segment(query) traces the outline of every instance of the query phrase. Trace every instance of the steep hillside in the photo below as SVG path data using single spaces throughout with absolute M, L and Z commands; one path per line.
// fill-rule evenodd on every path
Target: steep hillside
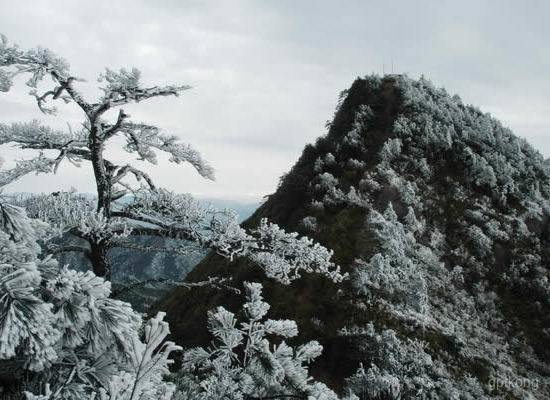
M 303 339 L 317 338 L 325 348 L 323 357 L 312 366 L 312 373 L 337 390 L 354 392 L 360 399 L 389 398 L 467 398 L 550 398 L 550 312 L 549 255 L 550 175 L 541 155 L 491 117 L 425 81 L 394 75 L 382 78 L 374 76 L 356 80 L 348 91 L 343 92 L 328 134 L 307 146 L 295 166 L 282 178 L 279 187 L 244 225 L 253 226 L 265 217 L 285 228 L 309 235 L 335 251 L 335 260 L 351 275 L 349 280 L 338 286 L 318 276 L 307 276 L 287 287 L 267 281 L 257 269 L 243 259 L 231 263 L 211 254 L 188 275 L 188 280 L 199 280 L 211 275 L 232 275 L 237 284 L 243 280 L 264 282 L 266 297 L 272 305 L 274 316 L 296 319 Z M 240 300 L 229 293 L 205 289 L 192 291 L 177 288 L 156 306 L 167 311 L 174 338 L 184 346 L 204 344 L 211 340 L 206 331 L 205 311 L 223 303 L 236 310 Z

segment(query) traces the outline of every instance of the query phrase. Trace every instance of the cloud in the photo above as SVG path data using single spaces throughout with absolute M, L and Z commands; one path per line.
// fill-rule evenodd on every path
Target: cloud
M 421 2 L 333 1 L 221 2 L 199 1 L 55 1 L 22 2 L 7 0 L 2 5 L 0 28 L 9 38 L 25 47 L 40 45 L 51 48 L 69 60 L 74 73 L 88 80 L 87 93 L 92 94 L 93 81 L 106 65 L 113 68 L 136 66 L 142 70 L 144 80 L 150 84 L 173 82 L 188 83 L 195 87 L 178 98 L 161 99 L 127 108 L 134 119 L 155 123 L 165 130 L 180 136 L 202 152 L 218 170 L 218 182 L 204 182 L 189 168 L 163 164 L 153 168 L 153 175 L 164 185 L 179 191 L 200 192 L 210 196 L 238 197 L 245 193 L 266 194 L 275 190 L 279 177 L 291 167 L 306 144 L 325 132 L 323 123 L 331 117 L 339 91 L 349 86 L 355 77 L 390 69 L 392 60 L 396 72 L 406 72 L 415 77 L 424 74 L 437 84 L 492 113 L 517 133 L 537 145 L 546 156 L 550 155 L 550 120 L 547 106 L 550 102 L 550 81 L 544 77 L 550 66 L 550 56 L 545 41 L 550 35 L 545 18 L 550 13 L 548 2 L 532 2 L 529 7 L 510 1 Z M 64 127 L 66 120 L 75 125 L 81 117 L 73 107 L 56 118 L 42 118 L 20 85 L 9 95 L 0 95 L 3 122 L 40 117 L 57 127 Z M 77 182 L 80 190 L 93 191 L 88 173 L 69 170 L 63 177 L 40 178 L 30 177 L 13 186 L 13 190 L 50 190 L 52 184 L 67 186 Z

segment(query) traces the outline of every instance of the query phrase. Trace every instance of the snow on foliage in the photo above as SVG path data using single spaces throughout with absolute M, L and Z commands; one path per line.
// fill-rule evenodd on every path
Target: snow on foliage
M 298 237 L 298 233 L 289 233 L 264 219 L 260 221 L 260 225 L 247 232 L 239 226 L 235 215 L 229 211 L 221 212 L 201 206 L 188 195 L 179 195 L 164 191 L 157 191 L 153 193 L 147 192 L 138 196 L 135 202 L 131 203 L 119 213 L 113 215 L 124 215 L 132 219 L 161 227 L 168 237 L 183 235 L 183 238 L 195 241 L 206 247 L 214 249 L 221 255 L 231 258 L 238 256 L 248 257 L 264 270 L 267 276 L 286 284 L 300 277 L 302 272 L 315 272 L 325 275 L 337 283 L 346 277 L 340 272 L 340 268 L 331 261 L 333 252 L 306 237 Z
M 426 350 L 426 343 L 413 339 L 400 339 L 394 330 L 388 329 L 378 332 L 370 322 L 365 328 L 354 328 L 342 330 L 342 335 L 360 338 L 371 356 L 369 367 L 360 366 L 356 373 L 347 380 L 347 389 L 350 398 L 369 399 L 382 399 L 395 400 L 411 398 L 444 399 L 486 399 L 482 386 L 474 378 L 467 376 L 456 380 L 440 361 L 434 360 Z
M 284 339 L 295 337 L 298 333 L 296 322 L 288 320 L 273 320 L 265 318 L 270 307 L 263 299 L 261 284 L 244 282 L 246 301 L 242 309 L 246 321 L 239 323 L 235 315 L 222 307 L 209 312 L 208 317 L 208 327 L 215 340 L 208 349 L 198 347 L 185 351 L 183 358 L 183 370 L 177 380 L 182 399 L 206 399 L 210 400 L 227 399 L 279 398 L 337 399 L 335 393 L 319 382 L 314 382 L 308 375 L 307 365 L 321 354 L 323 348 L 317 342 L 313 341 L 294 348 L 285 343 Z M 270 337 L 278 337 L 282 340 L 277 344 L 270 344 Z
M 420 269 L 419 262 L 423 257 L 419 254 L 423 249 L 416 242 L 414 235 L 402 224 L 398 221 L 397 217 L 390 203 L 383 215 L 373 210 L 369 217 L 369 222 L 374 229 L 378 238 L 380 252 L 373 255 L 367 264 L 361 260 L 357 260 L 357 271 L 353 281 L 359 291 L 367 295 L 374 301 L 383 292 L 392 299 L 394 304 L 403 303 L 413 311 L 419 313 L 425 313 L 429 307 L 426 281 L 427 277 L 423 275 Z M 416 219 L 411 208 L 412 218 Z
M 102 400 L 199 399 L 247 398 L 251 396 L 296 395 L 319 399 L 336 399 L 336 395 L 323 384 L 312 381 L 308 374 L 307 365 L 321 354 L 322 348 L 315 340 L 293 349 L 283 341 L 272 346 L 267 339 L 272 337 L 291 338 L 299 334 L 295 321 L 265 319 L 270 306 L 263 300 L 261 284 L 245 283 L 246 300 L 242 310 L 247 320 L 238 326 L 235 316 L 221 307 L 208 313 L 208 327 L 216 339 L 213 349 L 196 348 L 185 351 L 182 371 L 168 381 L 164 377 L 169 374 L 170 354 L 183 348 L 165 339 L 169 332 L 168 324 L 163 321 L 164 314 L 160 313 L 145 324 L 143 339 L 140 334 L 141 316 L 132 310 L 129 304 L 109 298 L 111 287 L 109 282 L 89 272 L 77 272 L 67 267 L 59 268 L 56 261 L 50 257 L 42 258 L 32 222 L 20 208 L 2 204 L 2 228 L 0 234 L 0 371 L 14 362 L 22 369 L 35 372 L 27 377 L 19 377 L 18 384 L 28 400 L 40 400 L 98 398 Z M 293 242 L 294 237 L 264 222 L 260 237 L 267 243 L 273 243 L 272 233 Z M 308 242 L 303 249 L 299 247 L 288 250 L 296 260 L 306 257 Z M 276 248 L 274 254 L 285 249 Z M 277 270 L 273 274 L 287 273 Z
M 512 381 L 542 382 L 548 374 L 547 351 L 548 329 L 538 329 L 549 325 L 545 311 L 550 305 L 550 275 L 545 247 L 549 214 L 550 178 L 547 161 L 524 140 L 517 137 L 490 116 L 435 87 L 426 79 L 414 80 L 400 74 L 385 77 L 369 76 L 355 82 L 331 126 L 331 131 L 310 150 L 311 171 L 304 181 L 309 181 L 307 214 L 352 230 L 347 213 L 364 218 L 363 227 L 349 235 L 356 255 L 350 280 L 358 296 L 351 302 L 359 315 L 365 313 L 382 330 L 392 331 L 397 339 L 381 353 L 390 360 L 411 345 L 405 338 L 424 342 L 423 352 L 432 358 L 432 367 L 412 373 L 409 381 L 417 380 L 415 391 L 408 391 L 407 377 L 393 372 L 381 361 L 372 366 L 372 349 L 378 335 L 352 335 L 359 353 L 364 366 L 354 377 L 358 398 L 490 398 L 499 397 L 522 398 L 549 397 L 548 388 L 540 385 L 525 387 L 519 385 L 497 388 L 491 386 L 490 378 L 507 377 Z M 320 224 L 317 231 L 324 235 L 334 227 Z M 328 153 L 336 162 L 328 167 L 323 160 Z M 370 104 L 377 110 L 366 116 L 364 111 Z M 346 238 L 336 242 L 347 250 Z M 347 329 L 366 330 L 365 324 Z M 356 313 L 349 320 L 355 324 Z
M 264 219 L 258 226 L 247 231 L 239 226 L 235 213 L 202 206 L 189 195 L 181 195 L 157 188 L 147 173 L 129 164 L 119 165 L 106 158 L 104 151 L 110 139 L 119 135 L 125 142 L 123 149 L 150 163 L 157 163 L 157 151 L 168 153 L 170 162 L 191 164 L 203 178 L 214 179 L 214 170 L 191 146 L 181 143 L 177 137 L 163 134 L 158 127 L 129 120 L 129 116 L 119 107 L 116 121 L 107 121 L 104 114 L 110 109 L 160 96 L 176 96 L 190 86 L 176 85 L 143 87 L 138 69 L 107 70 L 98 79 L 102 96 L 95 101 L 88 101 L 75 87 L 80 80 L 72 75 L 66 62 L 48 50 L 40 48 L 25 51 L 11 44 L 2 36 L 0 46 L 0 91 L 9 91 L 14 76 L 30 74 L 28 84 L 41 112 L 53 115 L 57 110 L 49 104 L 58 99 L 77 105 L 85 117 L 81 130 L 53 130 L 37 121 L 0 125 L 0 145 L 11 144 L 21 148 L 41 151 L 35 158 L 17 163 L 13 168 L 0 171 L 0 188 L 31 172 L 56 172 L 65 160 L 79 166 L 84 162 L 91 162 L 97 186 L 97 196 L 94 200 L 79 194 L 62 192 L 17 198 L 19 207 L 0 202 L 0 373 L 14 365 L 18 371 L 12 382 L 14 396 L 34 400 L 73 399 L 129 400 L 170 399 L 176 394 L 176 384 L 166 380 L 171 354 L 182 349 L 166 339 L 170 331 L 162 313 L 143 324 L 141 316 L 127 303 L 111 298 L 111 261 L 107 253 L 112 247 L 132 248 L 144 251 L 166 251 L 131 241 L 133 236 L 154 236 L 193 242 L 231 259 L 240 256 L 251 258 L 269 277 L 287 285 L 303 273 L 318 272 L 338 283 L 347 277 L 332 260 L 332 252 L 309 238 L 290 233 Z M 295 349 L 280 341 L 272 348 L 266 336 L 289 338 L 297 335 L 296 322 L 289 320 L 263 320 L 269 306 L 263 301 L 259 284 L 247 284 L 246 322 L 242 326 L 243 332 L 229 331 L 233 315 L 222 309 L 209 314 L 209 327 L 228 347 L 219 350 L 229 369 L 233 360 L 228 352 L 246 338 L 245 360 L 240 364 L 247 367 L 245 386 L 235 389 L 234 375 L 223 376 L 222 383 L 210 380 L 218 391 L 240 393 L 290 392 L 322 399 L 337 398 L 331 390 L 308 377 L 307 365 L 321 353 L 322 347 L 314 341 Z M 90 258 L 93 271 L 80 272 L 57 264 L 51 253 L 80 251 Z M 84 240 L 86 245 L 64 245 L 62 239 L 72 235 Z M 38 86 L 45 78 L 51 78 L 54 88 L 40 94 Z M 201 375 L 186 373 L 181 376 L 182 382 L 195 382 Z M 196 388 L 195 397 L 204 391 L 205 385 Z M 199 285 L 220 282 L 213 278 Z
M 318 223 L 316 217 L 312 216 L 307 216 L 303 218 L 301 222 L 301 226 L 307 231 L 312 232 L 316 232 L 318 229 Z
M 167 373 L 168 355 L 179 348 L 167 341 L 160 352 L 156 350 L 169 332 L 160 314 L 145 326 L 145 342 L 140 342 L 139 329 L 142 319 L 129 304 L 110 298 L 111 284 L 90 272 L 77 272 L 65 266 L 60 268 L 55 260 L 41 254 L 37 241 L 42 239 L 39 230 L 34 230 L 33 226 L 45 226 L 29 219 L 22 210 L 2 203 L 3 217 L 0 234 L 0 370 L 16 364 L 18 384 L 30 399 L 52 400 L 58 398 L 77 399 L 99 394 L 101 399 L 158 399 L 160 391 L 170 393 L 170 385 L 161 379 Z M 143 395 L 144 391 L 150 391 L 151 395 Z M 34 372 L 23 375 L 25 370 Z
M 298 233 L 288 233 L 276 225 L 269 223 L 266 219 L 262 219 L 259 227 L 250 231 L 255 240 L 254 247 L 248 250 L 249 258 L 258 264 L 264 271 L 267 276 L 286 284 L 300 277 L 302 272 L 315 272 L 325 275 L 335 282 L 340 282 L 348 276 L 340 272 L 340 267 L 331 262 L 333 252 L 306 237 L 298 237 Z
M 105 389 L 99 388 L 99 399 L 104 400 L 120 400 L 125 399 L 129 400 L 154 399 L 167 400 L 172 399 L 176 388 L 174 384 L 163 381 L 163 376 L 168 375 L 169 371 L 168 366 L 174 362 L 169 358 L 172 352 L 182 350 L 182 348 L 165 339 L 169 332 L 168 324 L 163 321 L 164 313 L 158 313 L 157 316 L 148 321 L 144 329 L 144 339 L 142 343 L 135 335 L 130 336 L 129 350 L 130 364 L 128 369 L 110 377 Z
M 140 245 L 131 239 L 136 236 L 154 236 L 182 240 L 182 246 L 173 246 L 170 250 L 184 252 L 191 241 L 231 259 L 237 256 L 251 257 L 269 276 L 287 284 L 304 272 L 318 271 L 337 281 L 344 277 L 330 259 L 333 253 L 309 239 L 285 232 L 276 225 L 263 221 L 259 227 L 248 232 L 239 227 L 235 214 L 200 206 L 188 195 L 181 195 L 157 188 L 147 173 L 129 164 L 118 165 L 106 158 L 104 151 L 110 139 L 117 136 L 124 139 L 123 149 L 155 165 L 158 151 L 169 154 L 169 161 L 179 164 L 190 163 L 203 178 L 214 179 L 214 170 L 191 146 L 181 143 L 177 137 L 163 134 L 157 126 L 131 121 L 120 106 L 160 96 L 176 96 L 191 87 L 184 85 L 173 85 L 144 87 L 140 81 L 141 75 L 138 69 L 106 70 L 98 79 L 102 96 L 94 102 L 86 100 L 76 89 L 77 78 L 71 75 L 68 64 L 48 50 L 42 49 L 22 50 L 2 37 L 0 48 L 0 67 L 3 90 L 9 89 L 11 80 L 20 74 L 30 74 L 29 85 L 41 111 L 52 114 L 55 110 L 46 104 L 59 99 L 76 104 L 85 116 L 81 129 L 64 131 L 52 129 L 34 121 L 28 123 L 0 124 L 0 144 L 10 143 L 22 149 L 58 152 L 56 158 L 47 158 L 42 153 L 34 159 L 20 162 L 12 169 L 0 171 L 0 185 L 4 186 L 30 172 L 55 172 L 65 160 L 79 166 L 84 161 L 91 163 L 96 181 L 97 197 L 95 204 L 85 197 L 68 193 L 35 196 L 22 203 L 32 217 L 47 221 L 59 235 L 70 234 L 86 241 L 86 246 L 58 246 L 55 252 L 78 251 L 87 255 L 96 274 L 111 279 L 112 267 L 108 251 L 115 247 L 147 251 L 166 251 L 167 249 Z M 39 95 L 36 85 L 47 77 L 51 78 L 55 86 L 51 90 Z M 119 106 L 117 119 L 112 122 L 105 120 L 105 112 Z M 335 162 L 327 156 L 325 161 L 329 164 Z M 123 202 L 116 201 L 125 197 Z
M 338 180 L 332 174 L 328 172 L 324 172 L 318 176 L 318 182 L 315 189 L 327 191 L 338 184 Z
M 382 166 L 389 165 L 394 158 L 398 157 L 401 152 L 402 146 L 402 141 L 398 138 L 393 138 L 385 142 L 379 154 Z
M 534 194 L 537 189 L 545 196 L 550 195 L 550 179 L 545 172 L 544 158 L 523 139 L 519 138 L 489 115 L 483 113 L 471 106 L 465 106 L 457 96 L 451 97 L 444 90 L 434 88 L 430 82 L 424 79 L 417 81 L 402 77 L 398 82 L 403 95 L 405 109 L 394 124 L 394 132 L 404 139 L 414 137 L 413 145 L 430 157 L 438 158 L 448 153 L 454 159 L 465 165 L 467 171 L 463 176 L 472 184 L 478 186 L 486 186 L 495 199 L 505 202 L 511 198 L 521 199 Z

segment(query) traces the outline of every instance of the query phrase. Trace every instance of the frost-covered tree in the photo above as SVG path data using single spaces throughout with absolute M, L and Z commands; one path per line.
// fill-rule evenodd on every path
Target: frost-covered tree
M 361 365 L 354 375 L 348 378 L 346 388 L 350 399 L 373 400 L 428 399 L 463 399 L 468 400 L 487 399 L 479 382 L 474 378 L 468 375 L 458 378 L 449 373 L 442 362 L 433 359 L 426 350 L 426 343 L 415 339 L 405 338 L 400 338 L 394 330 L 388 329 L 378 332 L 370 322 L 365 328 L 356 328 L 342 330 L 343 336 L 351 336 L 360 337 L 364 346 L 363 351 L 368 352 L 370 359 L 370 366 Z
M 38 400 L 69 399 L 133 400 L 170 399 L 176 387 L 162 378 L 168 373 L 169 354 L 182 348 L 164 340 L 169 332 L 161 314 L 147 322 L 140 334 L 141 318 L 128 304 L 111 298 L 109 250 L 116 247 L 137 249 L 143 251 L 184 251 L 184 245 L 167 248 L 146 247 L 131 239 L 137 236 L 157 236 L 195 243 L 230 258 L 241 256 L 248 257 L 263 269 L 267 276 L 287 284 L 305 272 L 318 272 L 337 282 L 346 277 L 331 260 L 332 252 L 306 237 L 300 237 L 264 220 L 255 228 L 246 231 L 238 225 L 235 215 L 228 211 L 221 212 L 201 205 L 189 195 L 176 194 L 156 187 L 147 173 L 129 164 L 119 165 L 105 157 L 105 150 L 116 135 L 125 141 L 124 150 L 154 164 L 157 151 L 168 153 L 173 163 L 189 163 L 205 178 L 214 179 L 213 170 L 196 151 L 173 136 L 164 135 L 156 126 L 132 122 L 120 106 L 161 96 L 177 95 L 190 87 L 176 85 L 145 87 L 140 84 L 139 70 L 106 71 L 99 79 L 102 97 L 90 102 L 76 89 L 78 79 L 71 74 L 66 62 L 49 51 L 41 48 L 24 51 L 10 44 L 2 37 L 0 48 L 0 82 L 2 91 L 9 91 L 13 77 L 29 73 L 28 84 L 41 112 L 49 114 L 56 112 L 49 102 L 58 99 L 77 105 L 85 117 L 81 130 L 55 131 L 35 121 L 28 123 L 0 124 L 0 144 L 12 144 L 22 149 L 38 150 L 40 155 L 0 171 L 0 188 L 27 174 L 55 172 L 64 160 L 79 165 L 84 161 L 92 163 L 98 196 L 95 200 L 75 193 L 57 193 L 19 198 L 18 203 L 27 210 L 0 202 L 0 282 L 0 373 L 7 367 L 15 367 L 19 374 L 13 376 L 14 397 Z M 267 306 L 262 300 L 259 286 L 249 285 L 248 289 L 250 310 L 246 356 L 247 373 L 258 371 L 263 360 L 258 346 L 273 358 L 275 373 L 247 386 L 254 393 L 294 390 L 301 393 L 333 394 L 325 386 L 310 382 L 305 365 L 319 354 L 321 347 L 315 342 L 295 350 L 281 342 L 271 351 L 263 335 L 295 336 L 296 324 L 291 321 L 262 321 L 261 309 Z M 79 272 L 67 266 L 60 268 L 51 254 L 80 251 L 90 258 L 93 271 Z M 69 234 L 83 239 L 85 245 L 68 244 L 58 237 Z M 38 84 L 48 76 L 53 82 L 53 89 L 39 93 Z M 118 117 L 113 121 L 107 121 L 106 112 L 118 107 Z M 199 375 L 186 375 L 187 379 L 199 379 Z M 129 194 L 128 201 L 116 201 Z
M 176 96 L 190 87 L 185 85 L 173 85 L 145 87 L 140 82 L 140 73 L 138 69 L 114 71 L 108 69 L 99 77 L 101 96 L 93 101 L 89 101 L 75 88 L 79 79 L 71 74 L 67 62 L 49 50 L 40 48 L 25 51 L 8 43 L 3 35 L 0 47 L 0 66 L 4 91 L 9 91 L 12 79 L 19 75 L 31 75 L 26 85 L 31 88 L 30 94 L 35 98 L 39 108 L 43 113 L 52 114 L 57 110 L 48 103 L 59 99 L 77 105 L 84 115 L 84 121 L 80 130 L 58 131 L 42 125 L 37 121 L 0 126 L 0 144 L 11 143 L 23 149 L 34 149 L 42 152 L 34 159 L 17 164 L 15 168 L 3 174 L 12 180 L 26 173 L 55 171 L 64 160 L 78 165 L 85 160 L 91 163 L 96 181 L 97 195 L 97 219 L 102 219 L 104 224 L 108 224 L 113 216 L 114 201 L 131 192 L 127 180 L 131 175 L 154 191 L 155 187 L 147 173 L 129 165 L 117 165 L 106 158 L 104 153 L 109 142 L 116 136 L 123 137 L 125 150 L 136 155 L 141 160 L 156 163 L 156 151 L 169 153 L 170 161 L 177 163 L 189 163 L 205 178 L 214 179 L 213 169 L 194 148 L 180 142 L 175 136 L 163 134 L 156 126 L 130 121 L 128 116 L 121 107 L 130 103 L 143 101 L 160 96 Z M 111 274 L 107 256 L 109 240 L 88 237 L 90 246 L 89 255 L 96 274 L 107 277 Z M 37 85 L 46 78 L 53 80 L 53 88 L 41 93 Z M 120 108 L 116 120 L 111 122 L 106 119 L 106 113 L 113 108 Z M 58 152 L 57 157 L 51 158 L 43 155 L 44 150 L 54 150 Z M 73 207 L 78 209 L 80 204 Z
M 274 320 L 265 318 L 270 307 L 262 298 L 262 284 L 244 282 L 246 302 L 243 306 L 244 322 L 239 322 L 234 314 L 221 307 L 208 313 L 208 327 L 215 340 L 209 348 L 198 347 L 185 351 L 183 358 L 183 369 L 177 378 L 180 399 L 198 400 L 245 399 L 282 399 L 287 398 L 331 400 L 337 398 L 335 394 L 323 384 L 312 380 L 308 373 L 307 365 L 321 354 L 323 348 L 316 340 L 294 348 L 285 343 L 284 339 L 291 338 L 298 334 L 297 324 L 291 320 Z M 274 343 L 270 343 L 270 338 L 280 338 Z
M 109 282 L 91 272 L 78 272 L 65 266 L 61 268 L 51 256 L 42 253 L 38 242 L 52 233 L 51 227 L 40 221 L 29 219 L 21 208 L 0 203 L 0 386 L 4 387 L 3 396 L 15 399 L 41 400 L 98 398 L 105 400 L 169 399 L 174 390 L 174 385 L 162 379 L 168 371 L 170 353 L 181 348 L 173 343 L 163 341 L 169 332 L 162 313 L 145 324 L 143 341 L 139 330 L 143 319 L 127 303 L 109 298 L 111 287 Z
M 380 251 L 372 256 L 367 263 L 357 259 L 357 267 L 353 281 L 359 292 L 364 294 L 374 301 L 377 301 L 381 294 L 392 299 L 394 304 L 403 303 L 405 307 L 416 313 L 425 313 L 428 308 L 428 298 L 426 277 L 419 264 L 427 262 L 422 256 L 424 248 L 417 242 L 411 229 L 399 222 L 391 203 L 383 214 L 373 209 L 369 217 L 369 222 L 373 228 L 380 242 Z M 407 219 L 417 226 L 418 222 L 411 207 Z
M 128 303 L 110 298 L 111 284 L 91 271 L 80 272 L 58 265 L 55 259 L 42 253 L 38 242 L 55 233 L 55 228 L 37 220 L 29 219 L 21 208 L 0 203 L 0 381 L 7 399 L 46 400 L 98 399 L 103 400 L 168 400 L 213 399 L 297 398 L 336 399 L 336 395 L 324 385 L 309 378 L 307 365 L 321 354 L 322 346 L 313 341 L 294 349 L 283 341 L 299 334 L 295 321 L 265 319 L 270 306 L 263 300 L 260 283 L 244 283 L 247 301 L 243 307 L 246 321 L 238 325 L 234 315 L 221 307 L 208 314 L 209 329 L 217 340 L 210 349 L 196 348 L 184 352 L 182 373 L 167 381 L 171 353 L 183 349 L 166 339 L 169 329 L 162 313 L 146 322 L 141 333 L 142 318 Z M 284 281 L 282 269 L 271 272 Z M 284 339 L 270 343 L 273 337 Z
M 90 101 L 78 91 L 77 85 L 80 80 L 70 72 L 67 62 L 49 50 L 41 48 L 23 50 L 11 44 L 2 36 L 0 43 L 0 82 L 2 91 L 8 91 L 14 78 L 20 75 L 30 76 L 27 82 L 40 110 L 48 115 L 57 112 L 52 102 L 59 100 L 76 105 L 85 118 L 79 130 L 54 130 L 36 121 L 11 124 L 0 124 L 0 144 L 12 144 L 22 149 L 32 149 L 41 152 L 35 158 L 17 163 L 15 167 L 0 172 L 0 184 L 5 185 L 30 172 L 56 172 L 61 163 L 68 162 L 78 165 L 89 161 L 94 172 L 97 194 L 95 205 L 82 196 L 61 193 L 26 199 L 23 204 L 31 216 L 43 219 L 56 228 L 59 234 L 69 233 L 85 240 L 87 246 L 58 246 L 54 252 L 76 251 L 84 253 L 90 260 L 95 274 L 110 279 L 112 266 L 107 255 L 113 247 L 129 248 L 145 251 L 182 251 L 183 246 L 170 249 L 140 246 L 131 236 L 157 236 L 194 242 L 228 257 L 249 256 L 263 268 L 268 275 L 285 282 L 298 277 L 301 271 L 319 271 L 338 281 L 342 276 L 330 260 L 332 253 L 309 239 L 286 233 L 277 226 L 264 221 L 259 228 L 248 232 L 240 228 L 233 213 L 221 212 L 201 206 L 188 195 L 175 194 L 158 188 L 146 172 L 130 164 L 120 165 L 107 158 L 105 151 L 109 145 L 115 145 L 114 137 L 122 138 L 123 149 L 141 160 L 156 164 L 158 151 L 168 154 L 170 161 L 177 164 L 188 163 L 205 179 L 214 179 L 214 170 L 191 145 L 182 143 L 176 136 L 165 134 L 155 125 L 132 121 L 122 107 L 131 103 L 140 103 L 160 96 L 177 96 L 191 87 L 184 85 L 144 86 L 140 81 L 141 73 L 136 69 L 115 71 L 108 69 L 98 78 L 101 97 Z M 51 79 L 54 87 L 43 92 L 39 92 L 39 85 L 46 77 Z M 117 117 L 111 121 L 107 118 L 107 111 L 118 109 Z M 116 201 L 127 195 L 132 199 L 122 203 Z M 55 157 L 46 156 L 45 151 L 57 152 Z

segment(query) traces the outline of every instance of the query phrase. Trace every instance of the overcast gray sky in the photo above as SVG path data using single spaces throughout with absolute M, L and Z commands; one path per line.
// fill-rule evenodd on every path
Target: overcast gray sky
M 423 74 L 436 84 L 493 114 L 517 134 L 526 138 L 548 158 L 550 153 L 550 46 L 549 1 L 301 1 L 297 0 L 275 1 L 80 1 L 0 0 L 0 31 L 24 48 L 40 45 L 50 48 L 69 61 L 73 73 L 93 83 L 104 67 L 118 68 L 136 66 L 142 70 L 144 81 L 151 84 L 179 82 L 195 87 L 178 98 L 165 98 L 125 108 L 134 119 L 157 123 L 164 131 L 176 134 L 202 152 L 217 170 L 217 182 L 205 182 L 188 166 L 175 166 L 162 161 L 151 171 L 158 184 L 179 191 L 232 199 L 258 198 L 275 190 L 279 177 L 293 165 L 306 143 L 325 133 L 324 123 L 332 116 L 338 93 L 349 86 L 355 77 L 389 70 L 392 59 L 395 72 L 405 72 L 414 78 Z M 0 93 L 0 121 L 7 122 L 39 118 L 56 127 L 77 126 L 82 117 L 73 106 L 63 107 L 57 117 L 43 117 L 25 88 L 20 82 L 9 94 Z M 79 170 L 66 165 L 56 176 L 30 176 L 11 186 L 10 191 L 50 191 L 73 186 L 81 191 L 93 191 L 90 168 L 86 166 Z M 4 147 L 0 150 L 5 159 L 24 156 Z

